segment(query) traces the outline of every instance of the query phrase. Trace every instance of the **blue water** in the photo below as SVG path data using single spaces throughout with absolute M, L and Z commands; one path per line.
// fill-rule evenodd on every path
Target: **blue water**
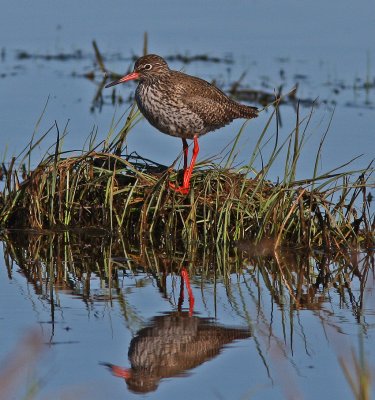
M 291 298 L 286 285 L 282 297 L 269 290 L 271 276 L 255 264 L 248 262 L 242 266 L 247 271 L 242 274 L 230 274 L 224 278 L 192 277 L 192 287 L 195 298 L 194 318 L 215 318 L 216 325 L 239 327 L 250 330 L 251 336 L 224 346 L 219 354 L 178 376 L 161 380 L 156 390 L 143 394 L 142 398 L 162 399 L 177 397 L 183 399 L 199 398 L 258 399 L 300 398 L 313 399 L 320 395 L 324 398 L 352 398 L 339 363 L 340 356 L 352 368 L 351 350 L 358 352 L 358 345 L 362 342 L 367 363 L 374 366 L 374 308 L 372 279 L 368 278 L 362 299 L 358 278 L 352 278 L 349 288 L 340 292 L 329 286 L 312 294 L 313 286 L 306 283 L 301 289 L 306 291 L 306 305 L 297 310 L 291 308 Z M 123 398 L 136 399 L 140 396 L 128 389 L 124 379 L 115 377 L 99 363 L 105 362 L 129 368 L 128 350 L 132 339 L 157 316 L 162 316 L 177 310 L 180 278 L 177 274 L 167 276 L 165 297 L 162 296 L 154 277 L 141 271 L 135 272 L 136 263 L 130 261 L 133 271 L 119 272 L 119 288 L 111 290 L 107 282 L 100 278 L 99 274 L 91 273 L 88 286 L 88 276 L 82 275 L 79 280 L 72 275 L 75 268 L 73 262 L 63 263 L 58 270 L 66 271 L 64 279 L 59 273 L 60 288 L 53 291 L 54 311 L 51 307 L 51 293 L 46 282 L 36 291 L 35 281 L 41 283 L 38 277 L 25 279 L 25 268 L 20 269 L 15 262 L 8 271 L 4 261 L 0 261 L 0 301 L 2 305 L 0 313 L 0 360 L 14 354 L 27 333 L 36 330 L 42 336 L 43 350 L 35 362 L 29 361 L 22 365 L 26 372 L 16 374 L 22 385 L 13 384 L 13 389 L 30 387 L 33 382 L 39 382 L 36 398 L 62 398 L 64 392 L 74 398 L 86 399 Z M 359 314 L 361 301 L 363 306 L 359 321 L 355 316 Z M 187 312 L 188 303 L 186 298 L 182 308 Z M 280 258 L 284 271 L 288 264 Z M 330 265 L 333 275 L 338 266 Z M 276 291 L 279 284 L 272 282 Z M 47 274 L 42 267 L 40 273 Z

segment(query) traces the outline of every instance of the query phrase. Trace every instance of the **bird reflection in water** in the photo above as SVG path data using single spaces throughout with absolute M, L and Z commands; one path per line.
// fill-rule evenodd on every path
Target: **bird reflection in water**
M 181 276 L 180 291 L 177 311 L 154 317 L 145 328 L 141 329 L 132 340 L 129 347 L 128 356 L 131 366 L 130 368 L 125 368 L 111 364 L 102 364 L 110 369 L 114 375 L 125 379 L 129 390 L 136 393 L 145 393 L 156 390 L 161 379 L 184 375 L 188 371 L 217 356 L 224 347 L 236 340 L 245 339 L 251 336 L 251 332 L 246 328 L 227 327 L 217 324 L 213 318 L 205 318 L 194 315 L 194 297 L 189 278 L 186 268 L 182 267 L 180 271 Z M 184 291 L 185 285 L 188 293 L 189 311 L 182 311 L 184 300 Z
M 178 311 L 154 317 L 146 327 L 140 330 L 130 343 L 128 355 L 131 366 L 130 368 L 124 368 L 110 364 L 102 364 L 110 368 L 115 376 L 124 378 L 130 391 L 137 393 L 144 393 L 156 390 L 161 379 L 184 375 L 188 371 L 217 356 L 224 347 L 236 340 L 245 339 L 251 336 L 251 332 L 247 329 L 223 326 L 215 323 L 213 319 L 193 316 L 188 312 Z

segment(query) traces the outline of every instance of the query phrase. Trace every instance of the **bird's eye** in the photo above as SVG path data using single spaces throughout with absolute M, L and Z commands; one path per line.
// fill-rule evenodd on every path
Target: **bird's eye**
M 152 69 L 152 65 L 150 64 L 145 64 L 144 69 L 147 70 L 151 70 Z

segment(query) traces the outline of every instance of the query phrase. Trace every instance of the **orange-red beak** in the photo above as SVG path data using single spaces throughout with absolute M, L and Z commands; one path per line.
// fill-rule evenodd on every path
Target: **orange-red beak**
M 132 80 L 140 78 L 139 77 L 139 73 L 137 72 L 133 72 L 131 73 L 126 75 L 121 78 L 106 85 L 105 88 L 106 88 L 122 83 Z
M 126 379 L 128 379 L 132 376 L 132 372 L 130 368 L 126 368 L 109 363 L 99 363 L 102 365 L 106 367 L 111 371 L 114 376 Z

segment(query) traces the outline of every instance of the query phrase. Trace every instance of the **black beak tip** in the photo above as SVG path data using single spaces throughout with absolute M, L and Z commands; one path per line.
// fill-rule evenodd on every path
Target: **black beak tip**
M 116 81 L 112 81 L 114 82 L 111 82 L 106 85 L 105 84 L 105 88 L 108 88 L 113 86 L 117 84 L 119 82 Z

